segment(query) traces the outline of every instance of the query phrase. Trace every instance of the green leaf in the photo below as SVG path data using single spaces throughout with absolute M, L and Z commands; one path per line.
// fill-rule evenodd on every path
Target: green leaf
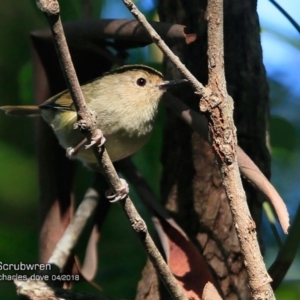
M 33 73 L 31 61 L 30 63 L 29 61 L 23 65 L 20 70 L 18 76 L 19 74 L 18 78 L 19 94 L 20 104 L 33 104 L 33 94 L 32 75 L 32 71 Z
M 279 300 L 299 300 L 300 298 L 300 288 L 299 281 L 297 280 L 293 280 L 289 281 L 284 281 L 276 291 L 276 299 Z
M 13 147 L 9 145 L 4 143 L 0 143 L 0 163 L 1 167 L 0 180 L 0 198 L 2 202 L 7 203 L 12 206 L 25 206 L 32 203 L 36 202 L 38 197 L 37 174 L 36 166 L 33 158 L 29 158 L 20 151 Z
M 299 40 L 292 37 L 289 37 L 284 31 L 280 32 L 279 31 L 267 26 L 265 26 L 262 28 L 262 32 L 266 32 L 273 35 L 274 36 L 278 39 L 285 43 L 286 43 L 296 48 L 296 49 L 300 49 L 300 42 Z

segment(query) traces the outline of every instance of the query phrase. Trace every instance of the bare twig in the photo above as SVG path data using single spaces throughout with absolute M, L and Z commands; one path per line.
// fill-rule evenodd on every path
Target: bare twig
M 65 265 L 81 234 L 87 221 L 93 213 L 98 203 L 99 195 L 97 191 L 93 188 L 89 188 L 86 193 L 76 212 L 71 221 L 60 240 L 57 244 L 48 262 L 55 265 L 62 271 Z
M 213 282 L 213 276 L 203 256 L 198 251 L 198 250 L 190 240 L 184 231 L 176 222 L 158 200 L 144 178 L 140 174 L 129 157 L 119 163 L 118 166 L 121 171 L 133 186 L 139 196 L 148 209 L 157 232 L 167 261 L 170 268 L 174 274 L 178 276 L 178 280 L 190 299 L 198 299 L 204 293 L 205 287 L 208 282 Z M 180 247 L 181 254 L 174 255 L 177 251 Z M 184 272 L 190 276 L 181 276 Z M 178 265 L 180 265 L 180 271 L 177 269 Z M 215 289 L 213 286 L 208 291 Z M 217 291 L 214 292 L 218 295 Z
M 38 7 L 45 13 L 52 32 L 55 45 L 64 76 L 69 90 L 73 100 L 76 99 L 74 103 L 77 113 L 78 120 L 77 127 L 81 132 L 85 133 L 90 143 L 94 144 L 93 149 L 95 155 L 98 161 L 100 166 L 104 168 L 103 173 L 112 189 L 115 193 L 123 187 L 121 182 L 117 174 L 114 169 L 112 164 L 104 147 L 102 153 L 98 151 L 98 146 L 96 141 L 100 139 L 102 132 L 96 127 L 95 113 L 90 111 L 89 110 L 85 102 L 84 97 L 79 84 L 73 64 L 71 60 L 63 29 L 59 13 L 59 5 L 57 1 L 53 0 L 51 1 L 41 0 L 37 2 Z
M 223 26 L 223 0 L 209 0 L 207 9 L 208 29 L 208 54 L 209 86 L 213 91 L 214 95 L 203 101 L 201 99 L 200 110 L 208 112 L 208 118 L 209 130 L 212 137 L 212 145 L 220 164 L 220 168 L 223 178 L 223 182 L 229 201 L 245 262 L 249 277 L 249 285 L 251 289 L 252 299 L 275 299 L 270 283 L 272 280 L 268 274 L 260 252 L 259 246 L 256 235 L 255 224 L 251 217 L 238 168 L 236 153 L 237 140 L 236 135 L 236 130 L 233 120 L 233 99 L 227 94 L 224 67 L 224 49 Z
M 210 86 L 204 87 L 187 69 L 180 61 L 179 59 L 164 42 L 150 24 L 140 12 L 136 6 L 129 0 L 123 0 L 123 1 L 133 15 L 141 24 L 164 54 L 173 62 L 178 69 L 189 81 L 193 86 L 197 94 L 202 95 L 202 100 L 200 104 L 200 108 L 202 112 L 206 112 L 209 104 L 207 102 L 211 101 L 211 105 L 216 106 L 220 103 L 220 99 L 212 93 Z M 284 232 L 287 233 L 289 225 L 289 218 L 286 206 L 274 188 L 268 184 L 263 185 L 262 182 L 264 183 L 268 182 L 265 177 L 254 163 L 245 153 L 241 148 L 237 146 L 237 153 L 239 160 L 241 173 L 255 186 L 263 192 L 270 200 L 278 216 L 278 218 Z M 183 109 L 184 104 L 177 101 L 174 105 L 177 106 L 171 109 L 179 112 L 181 109 L 180 117 L 186 120 L 191 125 L 191 119 L 197 114 L 188 109 Z M 208 135 L 204 133 L 203 119 L 197 117 L 197 130 L 200 130 L 203 138 Z M 210 63 L 214 67 L 214 57 Z M 255 172 L 258 176 L 252 176 Z M 262 180 L 262 178 L 266 180 Z
M 299 33 L 300 33 L 300 27 L 298 23 L 282 8 L 284 7 L 282 7 L 274 0 L 269 0 L 282 14 L 286 17 Z
M 78 115 L 78 126 L 86 135 L 89 141 L 92 143 L 99 139 L 100 134 L 95 121 L 95 115 L 89 111 L 82 94 L 70 56 L 59 14 L 59 5 L 57 0 L 41 0 L 37 2 L 38 6 L 46 15 L 53 35 L 55 45 L 64 75 Z M 146 226 L 144 222 L 137 212 L 130 198 L 126 197 L 127 198 L 120 202 L 129 220 L 132 227 L 138 235 L 144 246 L 150 259 L 157 270 L 160 277 L 174 299 L 187 300 L 187 298 L 167 266 L 163 258 L 157 249 L 149 234 Z M 120 179 L 117 174 L 109 157 L 104 147 L 102 153 L 98 152 L 98 147 L 96 144 L 92 147 L 99 164 L 102 172 L 106 178 L 112 189 L 115 193 L 123 187 Z
M 46 282 L 40 281 L 15 281 L 17 288 L 17 293 L 20 297 L 20 299 L 35 300 L 43 300 L 47 299 L 56 300 L 113 300 L 112 298 L 104 296 L 96 296 L 83 293 L 76 291 L 72 291 L 56 287 L 49 286 Z M 113 299 L 116 300 L 118 299 Z
M 189 81 L 193 86 L 198 94 L 201 95 L 208 91 L 192 74 L 184 65 L 179 59 L 165 43 L 154 29 L 146 19 L 143 14 L 141 14 L 137 7 L 133 3 L 131 0 L 122 0 L 128 8 L 132 14 L 140 23 L 145 29 L 152 39 L 162 51 L 174 64 L 179 70 Z
M 266 270 L 260 251 L 256 235 L 255 224 L 251 217 L 242 185 L 237 163 L 235 148 L 237 144 L 235 129 L 233 122 L 233 103 L 226 90 L 226 85 L 224 72 L 223 49 L 223 4 L 222 0 L 213 0 L 209 1 L 207 12 L 208 16 L 208 29 L 209 45 L 208 49 L 209 61 L 209 88 L 204 88 L 190 72 L 185 67 L 165 44 L 139 11 L 135 5 L 129 0 L 122 0 L 137 20 L 141 23 L 151 36 L 153 40 L 164 53 L 178 68 L 181 72 L 192 84 L 198 93 L 202 95 L 202 99 L 200 105 L 200 110 L 207 113 L 210 132 L 213 138 L 213 147 L 217 156 L 221 163 L 221 172 L 223 176 L 223 181 L 229 200 L 245 261 L 249 276 L 249 284 L 252 291 L 252 295 L 253 299 L 274 299 L 274 295 L 271 287 L 269 283 L 272 281 Z
M 203 112 L 207 111 L 207 100 L 211 101 L 212 105 L 214 106 L 219 104 L 219 98 L 212 94 L 211 86 L 204 87 L 190 72 L 179 59 L 165 43 L 138 9 L 131 0 L 123 0 L 123 1 L 134 17 L 138 20 L 148 33 L 152 39 L 166 56 L 170 59 L 186 79 L 188 79 L 194 88 L 197 94 L 202 95 L 203 100 L 201 101 L 200 108 Z M 267 181 L 264 175 L 259 171 L 257 167 L 241 148 L 237 148 L 238 154 L 241 163 L 240 165 L 242 174 L 249 179 L 252 184 L 263 192 L 270 200 L 273 205 L 278 217 L 281 227 L 286 234 L 289 226 L 289 218 L 287 209 L 281 198 L 273 187 L 266 184 L 264 187 L 261 183 L 262 176 L 265 180 L 263 182 Z M 181 117 L 185 118 L 189 118 L 188 114 L 194 114 L 190 111 L 186 111 L 182 113 Z M 215 67 L 215 58 L 212 58 L 210 63 L 213 68 Z M 181 109 L 182 104 L 176 103 L 177 111 Z M 255 171 L 261 178 L 258 179 L 259 176 L 252 176 Z M 251 164 L 246 166 L 245 163 L 245 159 Z M 204 122 L 198 118 L 197 119 L 200 123 Z M 226 90 L 226 86 L 221 88 Z M 198 130 L 202 127 L 199 125 Z M 203 134 L 204 137 L 207 134 Z M 213 78 L 211 78 L 212 82 Z

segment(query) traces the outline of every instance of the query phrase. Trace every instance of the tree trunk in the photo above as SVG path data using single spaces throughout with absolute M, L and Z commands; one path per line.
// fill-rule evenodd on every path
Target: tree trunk
M 201 252 L 212 269 L 218 285 L 224 299 L 250 299 L 250 293 L 247 283 L 248 279 L 226 195 L 222 185 L 222 179 L 213 154 L 211 146 L 178 119 L 168 113 L 164 139 L 164 145 L 162 157 L 163 173 L 161 188 L 165 206 Z M 225 0 L 225 68 L 228 91 L 235 101 L 235 110 L 234 115 L 237 128 L 239 144 L 269 178 L 270 168 L 270 158 L 266 143 L 267 122 L 269 113 L 268 88 L 265 71 L 262 61 L 262 55 L 259 31 L 260 31 L 255 0 L 243 1 Z M 161 21 L 170 22 L 186 25 L 188 33 L 197 33 L 198 37 L 197 41 L 187 46 L 177 44 L 171 48 L 180 58 L 187 67 L 202 83 L 207 84 L 207 42 L 205 12 L 207 1 L 159 0 L 159 13 Z M 151 264 L 148 262 L 143 272 L 143 276 L 140 282 L 136 299 L 171 299 L 159 282 Z M 248 185 L 244 184 L 250 209 L 253 217 L 256 222 L 258 233 L 260 228 L 262 196 Z M 198 111 L 199 99 L 188 86 L 184 91 L 182 86 L 178 96 Z M 165 72 L 166 78 L 177 78 L 181 76 L 171 63 L 165 60 Z

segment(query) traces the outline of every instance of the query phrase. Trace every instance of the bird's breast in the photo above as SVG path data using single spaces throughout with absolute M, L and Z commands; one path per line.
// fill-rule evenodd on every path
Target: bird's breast
M 102 131 L 106 139 L 105 146 L 112 161 L 117 161 L 131 155 L 139 150 L 148 140 L 153 129 L 153 120 L 147 120 L 139 118 L 128 118 L 124 116 L 117 118 L 108 114 L 106 114 L 104 118 L 100 113 L 97 118 L 98 126 Z M 84 135 L 77 130 L 74 129 L 74 125 L 77 120 L 76 112 L 70 111 L 55 111 L 55 113 L 51 110 L 42 110 L 42 116 L 52 128 L 59 141 L 60 145 L 64 148 L 75 147 L 84 139 Z M 92 149 L 83 149 L 77 154 L 76 158 L 82 161 L 86 165 L 95 164 L 97 162 Z

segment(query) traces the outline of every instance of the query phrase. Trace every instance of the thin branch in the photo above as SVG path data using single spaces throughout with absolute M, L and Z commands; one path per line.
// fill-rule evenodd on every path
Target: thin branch
M 52 279 L 62 272 L 71 254 L 71 252 L 74 248 L 88 220 L 92 215 L 99 202 L 99 193 L 93 188 L 89 188 L 84 197 L 70 223 L 66 229 L 63 235 L 57 244 L 51 256 L 48 261 L 48 263 L 53 265 L 51 271 L 41 275 L 41 280 L 37 281 L 33 280 L 19 281 L 14 281 L 17 288 L 17 294 L 22 297 L 26 296 L 26 299 L 54 299 L 52 300 L 61 299 L 70 299 L 103 300 L 108 300 L 111 299 L 103 296 L 93 296 L 88 294 L 84 294 L 77 291 L 69 291 L 50 284 L 56 281 Z
M 130 0 L 122 0 L 132 14 L 141 24 L 148 33 L 152 39 L 166 56 L 170 59 L 186 79 L 188 79 L 194 88 L 197 94 L 202 95 L 202 100 L 200 104 L 200 110 L 203 112 L 207 112 L 210 101 L 212 106 L 216 106 L 220 104 L 220 99 L 216 95 L 212 95 L 212 91 L 210 86 L 204 87 L 190 72 L 179 59 L 165 43 L 139 10 Z M 270 200 L 277 214 L 280 223 L 284 232 L 287 233 L 289 225 L 289 218 L 287 209 L 283 201 L 274 188 L 274 187 L 268 184 L 261 184 L 263 178 L 263 183 L 267 182 L 267 179 L 253 162 L 238 145 L 237 151 L 240 158 L 240 169 L 243 175 L 250 180 L 252 184 L 263 192 Z M 182 113 L 179 117 L 189 118 L 188 114 L 193 114 L 190 110 Z M 211 66 L 215 67 L 214 63 L 215 57 L 213 57 L 210 62 Z M 178 106 L 177 111 L 183 106 L 177 102 L 176 106 Z M 221 88 L 227 94 L 226 85 Z M 249 167 L 245 164 L 245 160 L 250 163 Z M 199 122 L 203 123 L 203 121 L 197 118 Z M 202 126 L 201 132 L 203 132 L 203 128 Z M 255 176 L 255 171 L 258 176 Z
M 58 1 L 53 0 L 51 1 L 41 0 L 37 2 L 38 7 L 44 12 L 51 29 L 57 53 L 67 85 L 71 95 L 74 100 L 74 104 L 77 112 L 78 121 L 76 125 L 78 130 L 85 134 L 93 148 L 94 153 L 99 163 L 100 167 L 103 167 L 103 173 L 112 189 L 115 193 L 123 187 L 121 182 L 116 172 L 113 167 L 112 163 L 108 156 L 106 149 L 102 147 L 103 151 L 99 153 L 97 142 L 101 137 L 102 134 L 96 125 L 95 113 L 90 111 L 87 106 L 77 78 L 75 69 L 71 60 L 62 25 L 59 13 L 60 11 Z
M 37 3 L 38 7 L 45 13 L 53 35 L 55 45 L 67 85 L 70 91 L 78 116 L 78 126 L 92 144 L 94 143 L 93 150 L 100 166 L 102 172 L 106 178 L 113 191 L 117 193 L 123 186 L 104 147 L 102 153 L 98 152 L 98 147 L 95 142 L 99 139 L 100 133 L 95 121 L 95 114 L 89 111 L 84 99 L 70 56 L 60 18 L 59 11 L 60 11 L 58 1 L 54 0 L 39 0 Z M 183 300 L 187 300 L 187 298 L 169 269 L 160 253 L 156 247 L 148 232 L 147 228 L 144 222 L 137 212 L 130 198 L 126 197 L 127 198 L 120 202 L 129 220 L 132 227 L 137 234 L 146 250 L 149 257 L 173 299 Z
M 298 32 L 299 34 L 300 32 L 300 27 L 298 23 L 281 7 L 275 0 L 269 0 L 282 14 L 286 17 L 295 28 Z
M 252 299 L 275 299 L 270 283 L 272 280 L 267 272 L 266 268 L 261 255 L 255 228 L 255 224 L 252 218 L 248 207 L 245 193 L 242 184 L 237 162 L 236 148 L 237 144 L 236 129 L 233 120 L 233 100 L 227 93 L 224 66 L 224 48 L 223 25 L 223 0 L 208 0 L 207 12 L 208 26 L 208 52 L 209 86 L 213 91 L 214 96 L 206 99 L 200 105 L 200 109 L 207 112 L 209 129 L 212 139 L 212 145 L 218 160 L 223 179 L 223 184 L 228 197 L 234 221 L 249 277 L 249 283 Z
M 211 102 L 212 106 L 216 106 L 220 103 L 219 98 L 212 94 L 210 87 L 210 83 L 208 88 L 203 86 L 190 72 L 179 59 L 165 43 L 144 16 L 133 3 L 131 0 L 123 0 L 124 3 L 128 8 L 132 14 L 140 23 L 148 33 L 152 39 L 166 56 L 171 60 L 182 74 L 191 83 L 198 94 L 203 96 L 203 100 L 201 101 L 200 108 L 204 113 L 208 108 L 207 98 Z M 247 157 L 241 148 L 237 148 L 238 154 L 241 159 L 240 162 L 244 164 L 240 168 L 244 167 L 242 171 L 245 176 L 249 178 L 252 184 L 261 190 L 270 200 L 273 205 L 278 217 L 280 223 L 284 232 L 287 233 L 289 225 L 289 220 L 287 208 L 281 198 L 276 191 L 271 185 L 261 185 L 261 178 L 265 179 L 264 182 L 267 180 L 263 174 L 259 170 L 249 157 L 246 162 L 251 163 L 247 169 L 244 162 Z M 217 69 L 224 66 L 215 65 L 215 60 L 219 57 L 212 55 L 209 60 L 211 73 L 209 79 L 212 82 L 217 80 L 218 76 L 222 77 L 223 86 L 218 86 L 220 90 L 227 95 L 225 77 L 224 72 L 220 75 L 220 72 L 217 72 Z M 223 32 L 219 42 L 223 45 Z M 223 54 L 223 46 L 219 49 Z M 261 176 L 254 176 L 254 173 Z M 211 34 L 215 34 L 213 30 Z M 199 120 L 202 124 L 204 122 Z M 183 114 L 187 114 L 185 111 Z M 257 177 L 261 177 L 258 180 Z
M 204 292 L 206 284 L 209 282 L 213 282 L 213 276 L 204 258 L 199 252 L 183 230 L 170 215 L 166 209 L 158 200 L 148 184 L 135 167 L 130 158 L 120 161 L 117 166 L 133 186 L 135 190 L 147 208 L 151 217 L 154 226 L 157 232 L 163 250 L 170 269 L 178 276 L 178 280 L 190 299 L 199 299 Z M 178 248 L 180 248 L 183 254 L 172 255 L 171 253 L 175 254 Z M 179 274 L 182 274 L 183 270 L 190 276 L 179 276 Z M 207 290 L 211 291 L 216 288 L 212 287 Z M 180 265 L 180 272 L 176 267 Z M 173 245 L 174 240 L 176 240 L 175 245 Z M 220 299 L 219 295 L 216 299 Z M 218 295 L 217 291 L 214 292 Z
M 15 281 L 17 288 L 17 293 L 20 297 L 20 299 L 35 300 L 43 300 L 47 299 L 56 300 L 116 300 L 118 299 L 113 299 L 109 297 L 103 296 L 96 296 L 81 292 L 68 290 L 56 287 L 49 286 L 46 282 L 40 281 Z
M 145 29 L 152 39 L 166 56 L 170 59 L 179 70 L 189 81 L 193 86 L 198 94 L 201 95 L 208 91 L 193 75 L 172 51 L 161 38 L 146 19 L 145 17 L 138 9 L 133 3 L 132 1 L 128 0 L 122 0 L 128 8 L 132 14 L 140 23 Z
M 160 253 L 157 249 L 148 231 L 145 223 L 139 215 L 137 216 L 137 212 L 132 202 L 127 200 L 130 198 L 128 198 L 120 202 L 123 208 L 127 215 L 131 225 L 137 234 L 147 252 L 149 258 L 157 272 L 160 278 L 163 282 L 168 290 L 170 294 L 173 299 L 184 300 L 188 300 L 187 296 L 185 295 L 183 291 L 179 286 L 176 280 L 167 265 L 164 259 Z
M 99 199 L 99 195 L 97 191 L 93 188 L 89 188 L 86 193 L 70 223 L 66 229 L 62 237 L 57 244 L 51 256 L 47 262 L 55 265 L 62 271 L 64 267 L 82 232 L 88 220 L 92 215 L 98 203 Z
M 266 270 L 260 251 L 256 235 L 255 224 L 250 215 L 238 168 L 235 149 L 237 144 L 235 129 L 233 122 L 233 104 L 232 100 L 227 93 L 224 71 L 223 50 L 223 0 L 217 0 L 208 1 L 208 7 L 207 11 L 208 19 L 208 30 L 209 46 L 208 50 L 209 62 L 209 85 L 210 89 L 204 88 L 190 72 L 185 67 L 165 44 L 139 11 L 135 5 L 129 0 L 122 0 L 133 15 L 143 26 L 148 32 L 153 40 L 164 53 L 177 67 L 181 72 L 192 84 L 198 93 L 202 95 L 202 99 L 200 103 L 200 110 L 207 113 L 210 131 L 213 138 L 213 147 L 221 163 L 221 172 L 223 176 L 223 181 L 229 200 L 244 257 L 249 276 L 249 284 L 252 291 L 252 295 L 253 299 L 274 299 L 274 295 L 271 287 L 269 283 L 272 281 Z M 220 113 L 226 120 L 220 123 Z M 214 124 L 213 119 L 219 119 L 218 124 Z M 215 94 L 210 93 L 212 88 Z

